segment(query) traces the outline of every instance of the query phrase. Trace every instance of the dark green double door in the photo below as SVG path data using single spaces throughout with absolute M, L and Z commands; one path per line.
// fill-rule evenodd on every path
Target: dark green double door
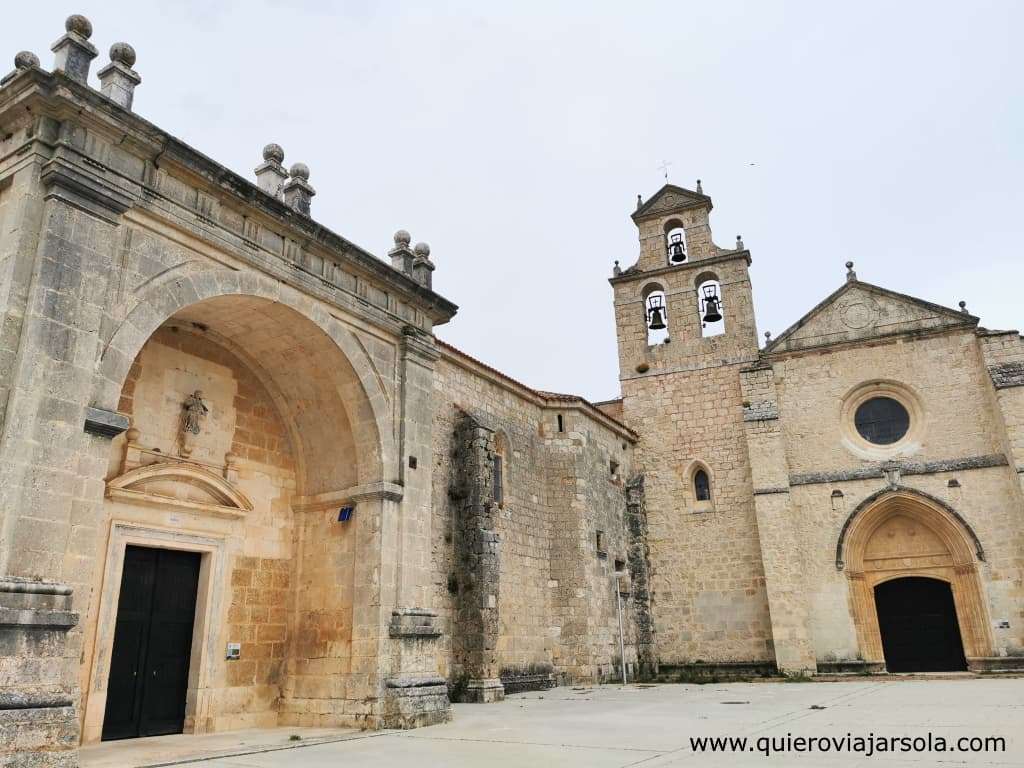
M 180 733 L 183 729 L 200 562 L 200 554 L 195 553 L 130 546 L 126 548 L 111 661 L 102 738 L 107 740 Z

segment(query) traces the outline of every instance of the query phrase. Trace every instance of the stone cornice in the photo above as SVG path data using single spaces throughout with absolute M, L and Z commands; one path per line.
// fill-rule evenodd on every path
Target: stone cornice
M 886 478 L 886 469 L 894 465 L 902 476 L 920 475 L 1008 466 L 1008 461 L 1002 453 L 945 460 L 925 461 L 920 462 L 906 459 L 883 462 L 867 467 L 844 470 L 792 474 L 788 479 L 791 486 L 820 484 Z
M 36 67 L 22 70 L 0 89 L 0 127 L 10 122 L 16 109 L 21 108 L 33 114 L 46 114 L 58 120 L 71 120 L 106 137 L 121 148 L 143 159 L 151 170 L 150 179 L 131 179 L 109 168 L 110 175 L 121 175 L 135 200 L 145 193 L 160 195 L 159 190 L 150 186 L 152 172 L 173 168 L 184 175 L 206 194 L 230 199 L 233 204 L 274 224 L 282 233 L 301 243 L 324 251 L 327 256 L 382 284 L 383 290 L 404 297 L 430 317 L 434 324 L 446 322 L 458 311 L 456 305 L 393 268 L 375 256 L 259 189 L 255 184 L 231 171 L 135 114 L 122 108 L 99 92 L 74 81 L 59 72 L 49 73 Z
M 663 266 L 653 270 L 634 270 L 628 269 L 620 275 L 609 278 L 609 282 L 612 286 L 646 279 L 651 279 L 662 275 L 687 271 L 696 271 L 701 268 L 731 261 L 740 258 L 744 259 L 747 266 L 751 266 L 752 260 L 749 249 L 742 250 L 726 251 L 712 257 L 684 262 L 680 264 Z
M 351 487 L 347 489 L 308 496 L 297 496 L 292 498 L 292 507 L 295 512 L 301 512 L 320 511 L 339 507 L 349 503 L 355 503 L 378 499 L 399 502 L 404 498 L 404 488 L 400 485 L 391 482 L 381 481 Z

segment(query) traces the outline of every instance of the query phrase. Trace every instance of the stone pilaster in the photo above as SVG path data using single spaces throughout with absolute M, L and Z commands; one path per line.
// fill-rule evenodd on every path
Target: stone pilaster
M 455 471 L 450 492 L 456 507 L 455 549 L 457 561 L 457 590 L 453 645 L 456 663 L 461 669 L 461 678 L 455 685 L 457 700 L 486 703 L 504 699 L 504 689 L 501 683 L 497 647 L 499 632 L 499 584 L 501 545 L 496 523 L 497 507 L 493 497 L 492 463 L 495 450 L 494 432 L 468 414 L 463 414 L 455 433 Z
M 810 615 L 803 578 L 804 570 L 789 494 L 788 467 L 779 419 L 778 401 L 771 366 L 758 366 L 740 372 L 747 446 L 752 473 L 754 501 L 776 661 L 779 670 L 788 674 L 816 673 L 816 662 L 809 621 Z
M 409 728 L 444 722 L 452 718 L 446 680 L 439 675 L 440 631 L 436 613 L 429 608 L 431 579 L 427 564 L 431 555 L 432 443 L 434 365 L 440 356 L 430 335 L 408 325 L 403 331 L 400 362 L 401 380 L 400 460 L 399 473 L 405 490 L 396 533 L 397 555 L 395 559 L 395 600 L 388 627 L 389 645 L 385 657 L 389 666 L 384 692 L 383 727 Z

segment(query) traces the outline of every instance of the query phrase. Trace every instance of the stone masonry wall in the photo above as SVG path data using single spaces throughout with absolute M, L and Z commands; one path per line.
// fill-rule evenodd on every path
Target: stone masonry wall
M 488 370 L 455 352 L 448 352 L 439 363 L 436 380 L 434 518 L 435 587 L 446 637 L 451 624 L 458 580 L 456 501 L 445 495 L 458 468 L 452 441 L 464 410 L 505 446 L 504 501 L 497 506 L 495 521 L 500 544 L 497 662 L 502 678 L 514 685 L 527 679 L 538 685 L 558 674 L 567 679 L 592 680 L 611 675 L 618 662 L 618 634 L 612 577 L 616 560 L 626 561 L 625 498 L 621 480 L 630 471 L 632 445 L 572 407 L 559 409 L 556 400 L 545 406 L 537 394 Z M 624 618 L 628 643 L 632 644 L 631 605 L 626 599 Z M 463 674 L 458 654 L 453 654 L 449 679 L 459 679 Z M 599 558 L 595 539 L 600 529 L 607 555 Z M 630 645 L 626 656 L 631 664 L 635 654 Z M 611 460 L 618 465 L 617 476 L 611 474 Z M 562 416 L 563 432 L 558 432 L 558 415 Z
M 857 659 L 857 642 L 850 613 L 846 573 L 836 570 L 835 549 L 841 527 L 860 502 L 888 485 L 879 459 L 861 457 L 844 446 L 840 413 L 844 396 L 862 383 L 878 380 L 898 383 L 914 392 L 923 406 L 924 422 L 910 449 L 892 459 L 894 466 L 903 468 L 898 483 L 942 500 L 958 513 L 976 533 L 986 553 L 979 570 L 991 620 L 1006 619 L 1011 626 L 992 630 L 996 653 L 1021 654 L 1024 642 L 1021 554 L 1024 549 L 1024 519 L 1015 467 L 1007 464 L 1004 419 L 1010 425 L 1018 414 L 991 395 L 991 382 L 975 332 L 966 330 L 912 339 L 834 349 L 826 353 L 787 357 L 773 361 L 791 479 L 791 494 L 797 527 L 796 541 L 805 565 L 805 589 L 811 608 L 813 641 L 819 661 Z

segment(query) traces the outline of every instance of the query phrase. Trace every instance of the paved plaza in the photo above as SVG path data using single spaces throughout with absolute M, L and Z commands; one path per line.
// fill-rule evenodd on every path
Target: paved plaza
M 576 687 L 510 696 L 504 702 L 487 705 L 456 705 L 453 723 L 414 730 L 365 732 L 321 729 L 283 729 L 238 732 L 208 736 L 176 736 L 107 743 L 82 749 L 82 768 L 185 764 L 224 768 L 371 766 L 381 768 L 585 766 L 589 768 L 687 766 L 999 766 L 1024 766 L 1024 678 L 972 678 L 956 679 L 861 679 L 839 682 Z M 970 752 L 901 752 L 872 755 L 842 751 L 761 754 L 757 748 L 791 737 L 845 737 L 898 737 L 944 739 L 952 745 L 960 738 L 1005 737 L 1006 751 Z M 694 751 L 690 738 L 718 736 L 747 737 L 748 751 L 715 753 Z

